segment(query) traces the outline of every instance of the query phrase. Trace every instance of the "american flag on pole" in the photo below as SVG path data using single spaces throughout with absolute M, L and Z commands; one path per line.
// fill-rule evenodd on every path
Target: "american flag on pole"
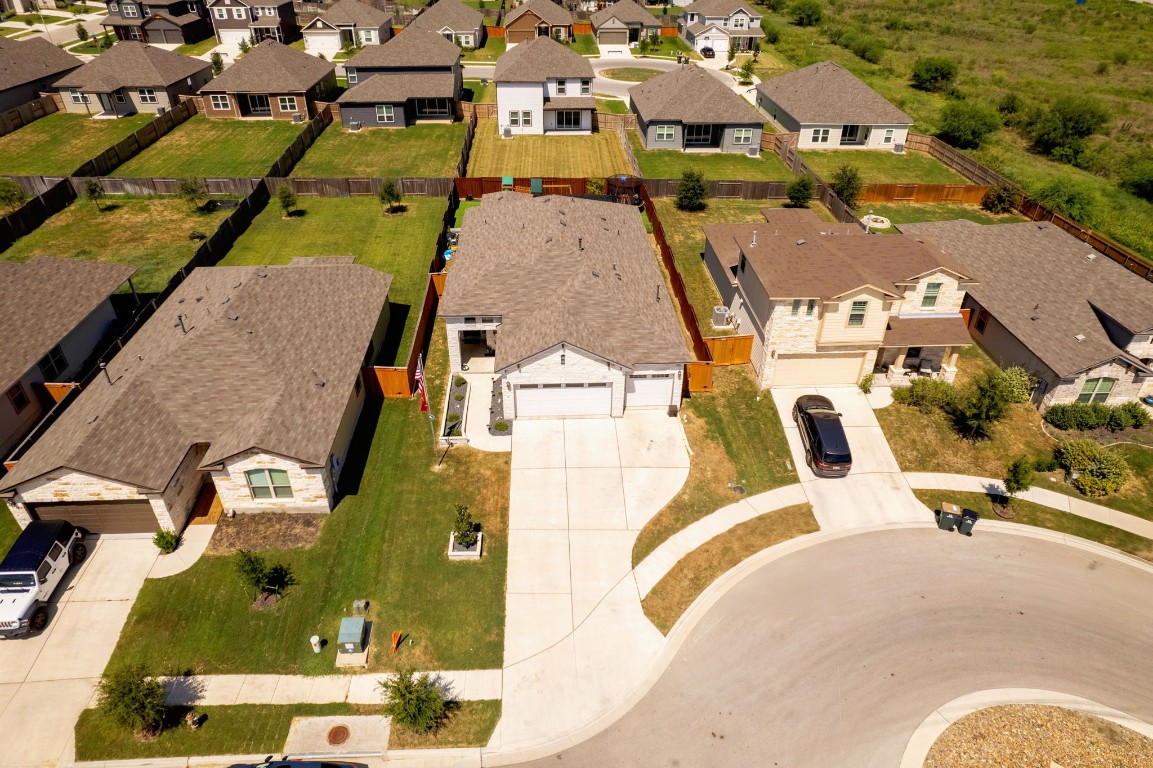
M 420 395 L 420 412 L 426 412 L 430 411 L 421 357 L 419 355 L 414 378 Z

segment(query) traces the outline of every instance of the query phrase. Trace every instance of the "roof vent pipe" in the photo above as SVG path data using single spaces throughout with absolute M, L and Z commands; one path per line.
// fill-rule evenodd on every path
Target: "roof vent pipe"
M 178 324 L 183 334 L 187 334 L 188 330 L 186 326 L 184 321 L 185 319 L 183 314 L 178 314 L 177 317 Z
M 114 383 L 107 369 L 107 364 L 103 362 L 99 362 L 99 367 L 104 373 L 107 380 L 110 385 Z
M 753 229 L 752 234 L 752 239 L 750 245 L 750 247 L 756 246 L 756 241 L 757 231 Z

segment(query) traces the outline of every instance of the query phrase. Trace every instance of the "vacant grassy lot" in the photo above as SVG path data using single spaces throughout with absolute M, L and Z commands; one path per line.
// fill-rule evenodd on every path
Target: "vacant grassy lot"
M 146 198 L 105 197 L 100 213 L 93 204 L 81 198 L 0 254 L 0 260 L 21 262 L 37 255 L 48 255 L 81 260 L 114 262 L 135 265 L 138 269 L 132 280 L 139 293 L 154 293 L 162 290 L 175 273 L 194 255 L 201 243 L 188 237 L 192 229 L 211 236 L 227 212 L 220 211 L 209 213 L 195 211 L 186 203 L 175 198 L 150 197 Z
M 715 580 L 753 554 L 793 538 L 819 530 L 819 525 L 813 516 L 810 505 L 804 504 L 785 508 L 762 515 L 738 525 L 708 541 L 679 561 L 653 588 L 642 602 L 643 610 L 651 622 L 666 635 L 683 613 L 699 596 Z
M 614 80 L 640 83 L 664 73 L 660 70 L 638 67 L 624 67 L 622 68 L 614 68 L 601 70 L 598 74 L 603 77 Z
M 843 165 L 850 165 L 858 169 L 865 184 L 915 183 L 920 184 L 964 184 L 969 183 L 965 178 L 929 155 L 910 151 L 900 155 L 887 151 L 845 150 L 801 151 L 802 158 L 818 175 L 827 181 L 831 179 L 836 170 Z
M 445 200 L 433 198 L 412 198 L 404 200 L 407 210 L 402 213 L 386 214 L 376 198 L 300 198 L 298 214 L 286 219 L 275 200 L 259 215 L 221 263 L 229 265 L 282 264 L 298 256 L 353 255 L 358 262 L 391 274 L 393 279 L 389 294 L 391 316 L 389 333 L 379 365 L 405 364 L 428 282 L 427 276 L 446 206 Z
M 975 205 L 946 203 L 928 204 L 906 203 L 865 203 L 859 205 L 856 211 L 858 216 L 863 216 L 871 212 L 889 219 L 895 226 L 886 230 L 876 230 L 894 233 L 898 231 L 897 226 L 913 222 L 965 219 L 982 224 L 998 224 L 1024 221 L 1024 218 L 1014 213 L 1000 214 L 992 214 Z
M 449 124 L 421 124 L 401 129 L 366 129 L 353 133 L 334 123 L 325 130 L 293 170 L 292 176 L 306 178 L 349 177 L 453 177 L 459 160 L 466 130 L 465 122 Z
M 0 175 L 24 175 L 69 176 L 82 165 L 154 119 L 153 115 L 137 115 L 117 120 L 95 120 L 84 115 L 59 112 L 46 116 L 0 138 Z M 93 108 L 100 111 L 97 103 Z
M 471 51 L 464 52 L 463 60 L 469 62 L 481 62 L 486 63 L 495 62 L 506 50 L 506 39 L 503 37 L 490 36 L 486 38 L 486 42 L 484 47 Z
M 301 126 L 282 120 L 247 121 L 235 120 L 210 120 L 200 115 L 194 115 L 157 142 L 118 168 L 115 175 L 142 178 L 237 177 L 264 176 L 301 131 Z
M 589 135 L 541 135 L 517 136 L 511 139 L 501 139 L 498 134 L 496 121 L 486 121 L 479 124 L 474 139 L 468 172 L 472 177 L 498 177 L 508 175 L 520 177 L 537 177 L 594 178 L 629 172 L 629 165 L 615 131 L 600 132 Z
M 643 176 L 649 178 L 678 179 L 685 170 L 697 170 L 710 180 L 790 181 L 794 178 L 776 153 L 770 152 L 760 152 L 759 158 L 752 158 L 743 153 L 712 153 L 708 154 L 686 153 L 674 150 L 647 150 L 643 148 L 636 131 L 627 131 L 628 136 Z
M 714 368 L 714 392 L 694 394 L 684 401 L 682 409 L 688 441 L 693 453 L 688 479 L 678 495 L 642 529 L 632 551 L 634 566 L 676 532 L 707 515 L 741 499 L 729 485 L 740 485 L 751 495 L 796 482 L 797 476 L 791 465 L 788 445 L 772 399 L 757 389 L 749 365 Z
M 399 727 L 390 728 L 389 749 L 439 749 L 477 747 L 486 746 L 501 715 L 501 700 L 479 700 L 458 702 L 450 705 L 450 714 L 446 723 L 435 731 L 427 734 L 416 734 Z

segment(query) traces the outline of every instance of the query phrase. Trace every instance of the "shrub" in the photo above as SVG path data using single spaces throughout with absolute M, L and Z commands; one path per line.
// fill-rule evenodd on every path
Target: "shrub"
M 786 0 L 761 0 L 760 5 L 769 10 L 775 12 L 779 12 L 785 9 L 786 4 Z
M 1018 494 L 1029 489 L 1033 483 L 1035 475 L 1033 465 L 1027 456 L 1020 456 L 1008 465 L 1003 481 L 1004 488 L 1010 501 Z
M 1029 373 L 1019 366 L 1012 366 L 1001 371 L 1011 403 L 1025 403 L 1029 401 L 1034 385 L 1034 379 Z
M 1002 126 L 1001 118 L 995 110 L 987 105 L 969 101 L 950 101 L 942 108 L 939 119 L 938 137 L 958 148 L 978 148 L 985 138 Z
M 201 208 L 201 200 L 207 197 L 207 190 L 203 180 L 196 178 L 186 178 L 181 180 L 178 187 L 177 196 L 182 200 L 197 209 Z
M 179 546 L 181 538 L 174 530 L 165 529 L 161 529 L 154 534 L 153 541 L 155 546 L 164 554 L 170 554 L 175 551 Z
M 772 23 L 768 16 L 763 16 L 761 23 L 762 30 L 764 34 L 764 42 L 767 44 L 777 44 L 780 39 L 780 31 L 776 24 Z
M 796 178 L 787 185 L 786 190 L 786 194 L 789 200 L 789 206 L 795 208 L 804 208 L 808 207 L 813 195 L 815 188 L 815 184 L 812 178 L 807 175 L 803 175 Z
M 468 506 L 459 504 L 456 508 L 456 516 L 453 529 L 456 544 L 465 548 L 471 548 L 476 542 L 478 537 L 477 532 L 477 527 L 470 513 Z
M 83 42 L 85 42 L 89 39 L 90 35 L 86 28 L 85 28 L 83 24 L 76 24 L 75 28 L 77 39 Z
M 1027 131 L 1036 150 L 1066 162 L 1074 162 L 1083 152 L 1086 139 L 1099 130 L 1109 121 L 1109 113 L 1102 104 L 1087 96 L 1065 96 L 1057 99 L 1045 110 L 1032 115 L 1027 126 Z
M 97 706 L 114 722 L 141 735 L 155 736 L 161 731 L 164 718 L 166 690 L 164 684 L 149 673 L 143 665 L 136 664 L 117 669 L 105 675 L 97 686 Z
M 224 67 L 223 58 L 219 52 L 215 52 L 210 56 L 210 60 L 213 77 L 218 76 L 223 71 Z
M 692 212 L 705 210 L 707 206 L 707 187 L 703 176 L 700 172 L 692 170 L 685 170 L 682 174 L 675 201 L 675 205 L 679 210 Z
M 448 413 L 446 417 L 446 423 L 452 424 L 457 422 L 461 420 L 460 414 L 454 413 Z
M 989 369 L 982 372 L 957 399 L 953 408 L 953 416 L 957 429 L 962 435 L 976 439 L 984 439 L 991 436 L 995 423 L 1003 419 L 1008 413 L 1013 399 L 1007 381 L 1000 370 Z
M 590 178 L 586 180 L 586 185 L 587 193 L 591 195 L 602 195 L 605 191 L 605 178 Z
M 494 425 L 494 429 L 499 432 L 504 432 L 508 431 L 509 427 L 508 423 L 502 420 L 498 420 Z
M 951 84 L 958 74 L 958 66 L 956 62 L 944 57 L 924 57 L 919 59 L 914 63 L 911 76 L 911 82 L 914 88 L 925 91 L 932 92 L 944 91 Z
M 1056 470 L 1060 467 L 1054 456 L 1050 453 L 1048 456 L 1034 460 L 1033 465 L 1035 472 L 1051 472 Z
M 87 199 L 95 204 L 99 212 L 103 211 L 100 200 L 104 197 L 105 192 L 99 180 L 95 178 L 86 178 L 84 186 L 84 193 Z
M 297 196 L 289 184 L 285 183 L 278 187 L 276 193 L 276 198 L 283 211 L 286 216 L 290 215 L 296 207 L 297 203 Z
M 1149 425 L 1152 419 L 1149 412 L 1141 403 L 1131 401 L 1116 407 L 1116 410 L 1124 410 L 1131 414 L 1132 424 L 1133 428 L 1143 428 Z
M 382 206 L 385 206 L 388 212 L 392 213 L 402 200 L 402 196 L 400 190 L 392 179 L 387 179 L 381 186 L 378 196 Z
M 251 49 L 250 43 L 246 40 L 241 40 L 238 45 L 239 51 L 241 55 L 248 53 Z
M 823 6 L 820 0 L 797 0 L 792 5 L 790 9 L 791 17 L 795 25 L 802 27 L 816 26 L 822 21 L 823 15 Z
M 1148 201 L 1153 202 L 1153 159 L 1139 162 L 1132 165 L 1124 176 L 1123 185 L 1129 192 Z
M 956 389 L 950 384 L 943 381 L 927 378 L 919 378 L 913 380 L 909 386 L 905 387 L 893 388 L 892 395 L 895 402 L 918 408 L 922 413 L 930 413 L 937 409 L 948 408 L 954 403 L 956 396 Z
M 1054 455 L 1059 465 L 1069 473 L 1076 473 L 1077 477 L 1071 478 L 1070 482 L 1075 488 L 1086 496 L 1099 497 L 1114 493 L 1123 486 L 1128 474 L 1127 467 L 1123 459 L 1096 442 L 1086 439 L 1073 439 L 1061 442 L 1054 451 Z
M 864 375 L 858 385 L 860 390 L 866 395 L 871 393 L 875 380 L 875 374 L 869 373 Z
M 462 387 L 468 382 L 463 376 L 459 376 L 454 377 L 453 381 L 453 385 L 457 387 Z
M 1015 188 L 1007 184 L 998 184 L 989 188 L 983 196 L 980 204 L 983 209 L 995 214 L 1003 214 L 1011 211 L 1019 203 L 1019 195 Z
M 13 180 L 5 178 L 0 178 L 0 210 L 13 211 L 21 207 L 27 199 L 22 187 Z
M 463 401 L 465 396 L 461 393 L 456 393 L 452 396 L 454 401 L 459 402 Z
M 871 63 L 880 63 L 886 47 L 884 41 L 869 35 L 859 30 L 853 29 L 842 30 L 838 29 L 829 31 L 830 41 L 839 46 L 853 53 L 862 59 Z
M 1086 223 L 1093 219 L 1097 203 L 1096 193 L 1086 185 L 1065 176 L 1053 178 L 1049 183 L 1035 187 L 1031 192 L 1031 197 L 1036 201 L 1080 223 Z
M 381 681 L 379 685 L 384 701 L 384 712 L 391 718 L 393 723 L 413 732 L 428 733 L 440 725 L 446 714 L 445 694 L 428 673 L 417 675 L 412 668 L 406 666 L 397 669 L 395 673 Z
M 863 183 L 859 170 L 853 166 L 846 164 L 836 169 L 832 175 L 830 182 L 830 187 L 841 201 L 850 208 L 854 208 L 863 188 Z
M 297 583 L 290 567 L 283 564 L 268 565 L 263 557 L 243 548 L 237 552 L 236 570 L 243 583 L 252 589 L 256 598 L 263 592 L 272 592 L 281 593 L 289 587 Z

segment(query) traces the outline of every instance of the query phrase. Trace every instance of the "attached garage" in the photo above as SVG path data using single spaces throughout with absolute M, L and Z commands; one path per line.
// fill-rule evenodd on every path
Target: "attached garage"
M 565 384 L 534 384 L 515 385 L 515 406 L 517 418 L 588 416 L 610 416 L 612 405 L 612 384 L 595 382 L 586 384 L 577 383 Z
M 775 372 L 772 381 L 772 386 L 797 386 L 850 385 L 858 383 L 862 375 L 866 356 L 863 352 L 839 355 L 779 355 L 776 362 Z
M 27 510 L 34 520 L 65 520 L 92 533 L 113 534 L 138 533 L 153 533 L 160 528 L 151 504 L 147 501 L 113 501 L 105 502 L 26 504 Z
M 627 29 L 606 29 L 598 30 L 597 37 L 598 43 L 602 45 L 613 45 L 620 44 L 627 45 L 629 42 L 629 33 Z
M 627 379 L 625 408 L 644 407 L 667 407 L 674 402 L 673 395 L 673 388 L 676 382 L 674 374 L 670 373 L 632 374 Z
M 218 36 L 221 44 L 238 46 L 243 41 L 248 41 L 251 34 L 249 30 L 245 29 L 219 29 Z

